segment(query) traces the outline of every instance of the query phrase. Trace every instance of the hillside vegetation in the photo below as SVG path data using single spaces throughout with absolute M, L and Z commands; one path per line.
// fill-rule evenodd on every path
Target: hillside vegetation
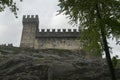
M 105 60 L 99 59 L 87 59 L 89 58 L 85 56 L 87 55 L 82 51 L 78 51 L 59 49 L 45 49 L 37 50 L 25 48 L 9 47 L 4 46 L 0 46 L 0 80 L 110 80 L 110 77 L 107 65 L 106 64 Z M 116 74 L 120 73 L 118 69 Z M 116 76 L 120 79 L 119 75 Z

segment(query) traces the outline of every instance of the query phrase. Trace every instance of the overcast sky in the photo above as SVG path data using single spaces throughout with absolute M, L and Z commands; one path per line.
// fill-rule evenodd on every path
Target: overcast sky
M 48 28 L 78 28 L 76 27 L 70 26 L 70 24 L 68 24 L 68 20 L 65 15 L 60 15 L 56 16 L 57 12 L 58 9 L 59 11 L 59 7 L 57 6 L 58 2 L 58 0 L 23 0 L 23 2 L 19 2 L 19 0 L 14 0 L 17 1 L 17 5 L 19 9 L 18 14 L 18 18 L 16 19 L 13 13 L 10 12 L 9 9 L 5 9 L 5 11 L 0 13 L 0 44 L 6 44 L 13 43 L 14 46 L 19 46 L 21 38 L 22 30 L 22 19 L 23 15 L 39 15 L 39 23 L 40 21 L 39 28 L 45 29 Z M 115 45 L 115 41 L 110 41 L 111 43 L 110 45 L 113 47 L 113 51 L 114 55 L 118 54 L 119 56 L 120 52 L 120 45 L 118 46 Z

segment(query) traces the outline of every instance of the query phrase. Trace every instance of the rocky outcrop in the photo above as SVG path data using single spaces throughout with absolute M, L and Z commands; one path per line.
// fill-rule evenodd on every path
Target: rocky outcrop
M 102 59 L 95 59 L 97 60 L 87 59 L 83 53 L 84 52 L 79 51 L 61 50 L 55 49 L 51 49 L 35 50 L 29 49 L 11 48 L 0 48 L 0 80 L 110 80 L 110 77 L 107 65 L 106 64 Z

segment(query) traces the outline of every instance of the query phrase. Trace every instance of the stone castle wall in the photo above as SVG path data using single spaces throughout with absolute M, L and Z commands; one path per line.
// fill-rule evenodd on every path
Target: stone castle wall
M 35 48 L 38 49 L 44 49 L 48 48 L 61 49 L 80 49 L 80 44 L 79 40 L 77 40 L 70 38 L 72 39 L 68 38 L 58 38 L 60 39 L 56 38 L 41 38 L 36 40 L 38 41 L 35 43 Z
M 39 20 L 37 15 L 35 16 L 31 15 L 33 16 L 28 16 L 30 15 L 27 16 L 23 16 L 23 28 L 21 42 L 20 46 L 23 47 L 33 48 L 38 49 L 55 48 L 56 49 L 80 49 L 80 43 L 78 39 L 79 35 L 79 32 L 75 29 L 72 31 L 71 29 L 65 30 L 67 29 L 60 30 L 62 29 L 56 29 L 58 30 L 52 29 L 53 30 L 47 29 L 46 31 L 43 29 L 41 29 L 40 33 L 38 28 L 39 26 Z

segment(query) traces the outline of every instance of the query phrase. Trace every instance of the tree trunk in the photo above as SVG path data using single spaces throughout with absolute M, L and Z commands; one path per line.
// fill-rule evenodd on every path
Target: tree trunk
M 107 42 L 106 36 L 105 35 L 102 29 L 101 28 L 101 33 L 104 47 L 104 49 L 107 61 L 111 75 L 112 80 L 116 80 L 114 67 L 113 66 L 110 54 L 109 49 Z
M 111 79 L 113 80 L 117 80 L 115 74 L 115 72 L 112 62 L 109 49 L 107 42 L 106 36 L 104 30 L 105 32 L 104 24 L 103 26 L 101 22 L 98 23 L 101 25 L 99 25 L 101 28 L 101 35 L 103 43 L 103 47 L 105 52 L 106 57 L 109 68 L 111 75 Z M 96 3 L 97 16 L 100 21 L 102 20 L 102 17 L 101 17 L 99 9 L 99 5 L 97 4 Z

